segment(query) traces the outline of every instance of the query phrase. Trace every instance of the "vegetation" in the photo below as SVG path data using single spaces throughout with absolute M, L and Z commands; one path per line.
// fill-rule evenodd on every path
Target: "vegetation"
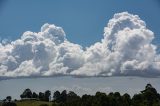
M 140 94 L 136 94 L 132 97 L 132 99 L 130 95 L 126 93 L 122 95 L 118 92 L 111 92 L 108 94 L 100 92 L 96 92 L 96 94 L 94 95 L 89 95 L 85 94 L 81 97 L 72 91 L 67 92 L 66 90 L 65 90 L 61 92 L 57 91 L 53 93 L 53 99 L 51 99 L 51 92 L 48 90 L 43 93 L 44 92 L 39 92 L 39 94 L 33 92 L 29 89 L 24 90 L 24 92 L 20 95 L 21 99 L 22 100 L 15 100 L 13 101 L 11 96 L 7 96 L 0 105 L 1 106 L 160 106 L 160 95 L 156 90 L 151 84 L 147 84 L 144 90 L 139 93 Z
M 34 100 L 21 100 L 23 101 L 18 101 L 16 102 L 17 106 L 57 106 L 55 105 L 51 102 L 40 101 Z

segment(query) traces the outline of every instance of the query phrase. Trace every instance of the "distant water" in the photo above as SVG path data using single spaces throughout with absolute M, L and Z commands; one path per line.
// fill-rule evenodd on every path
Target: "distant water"
M 108 93 L 117 91 L 121 93 L 121 94 L 128 93 L 132 95 L 139 92 L 144 89 L 144 88 L 147 83 L 151 83 L 157 90 L 159 93 L 160 91 L 160 78 L 152 78 L 132 77 L 99 77 L 81 78 L 77 78 L 65 76 L 66 77 L 60 77 L 40 78 L 29 78 L 19 79 L 1 80 L 0 83 L 0 99 L 5 99 L 3 98 L 9 95 L 12 96 L 13 99 L 17 99 L 21 98 L 18 96 L 25 90 L 23 89 L 29 88 L 33 91 L 37 92 L 43 92 L 46 90 L 50 90 L 52 91 L 52 95 L 55 90 L 59 90 L 61 91 L 65 89 L 68 91 L 71 90 L 75 92 L 80 95 L 85 94 L 95 94 L 96 91 L 100 91 Z

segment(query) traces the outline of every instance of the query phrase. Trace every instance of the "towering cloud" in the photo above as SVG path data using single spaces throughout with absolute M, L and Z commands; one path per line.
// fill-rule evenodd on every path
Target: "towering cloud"
M 84 50 L 80 45 L 69 42 L 66 37 L 65 33 L 62 28 L 54 25 L 45 24 L 41 27 L 41 31 L 37 33 L 33 32 L 26 32 L 18 39 L 9 43 L 0 43 L 0 76 L 16 77 L 19 76 L 44 76 L 65 75 L 88 76 L 113 76 L 123 75 L 152 76 L 160 76 L 160 55 L 156 51 L 156 45 L 151 44 L 154 37 L 154 33 L 147 28 L 145 22 L 140 19 L 137 15 L 133 15 L 125 12 L 115 14 L 113 18 L 109 21 L 108 25 L 104 29 L 104 37 L 101 41 L 94 44 Z

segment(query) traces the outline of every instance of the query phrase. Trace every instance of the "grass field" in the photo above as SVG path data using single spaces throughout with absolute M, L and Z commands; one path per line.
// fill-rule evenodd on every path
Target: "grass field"
M 53 106 L 57 106 L 53 104 L 55 103 L 51 102 L 47 102 L 34 100 L 21 100 L 23 101 L 18 101 L 16 102 L 17 106 Z M 1 106 L 1 102 L 0 105 Z

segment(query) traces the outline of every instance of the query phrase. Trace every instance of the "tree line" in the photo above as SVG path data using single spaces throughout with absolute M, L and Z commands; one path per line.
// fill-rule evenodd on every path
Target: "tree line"
M 59 91 L 55 91 L 53 94 L 53 99 L 51 99 L 51 91 L 48 90 L 44 92 L 39 92 L 38 94 L 34 92 L 33 92 L 29 89 L 25 89 L 23 93 L 20 95 L 21 99 L 22 100 L 27 99 L 29 100 L 34 99 L 40 101 L 44 101 L 53 102 L 53 106 L 160 106 L 160 95 L 156 90 L 151 84 L 147 84 L 144 90 L 137 94 L 136 94 L 132 97 L 128 94 L 126 93 L 122 95 L 118 92 L 111 92 L 108 94 L 101 92 L 96 92 L 96 94 L 94 95 L 89 95 L 85 94 L 80 97 L 75 92 L 71 91 L 68 92 L 65 90 L 61 92 Z M 6 100 L 11 102 L 11 98 L 9 95 L 6 99 Z M 2 105 L 5 106 L 17 106 L 15 105 Z M 6 103 L 8 103 L 7 101 Z

